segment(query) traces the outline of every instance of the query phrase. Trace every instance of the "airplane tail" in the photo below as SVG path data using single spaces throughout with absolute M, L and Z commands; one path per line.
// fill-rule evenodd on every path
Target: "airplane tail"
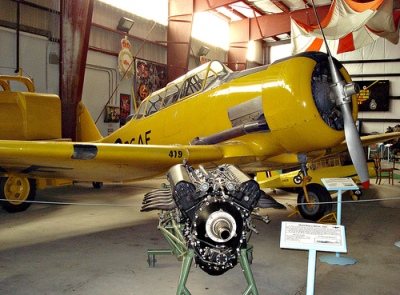
M 76 140 L 79 142 L 87 142 L 98 141 L 103 138 L 98 129 L 95 123 L 91 117 L 85 105 L 81 102 L 79 102 L 77 108 L 77 112 L 76 135 Z

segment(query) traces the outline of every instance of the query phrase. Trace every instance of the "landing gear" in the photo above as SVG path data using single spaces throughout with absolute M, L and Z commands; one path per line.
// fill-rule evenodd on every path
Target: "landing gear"
M 23 177 L 4 177 L 0 179 L 0 198 L 8 201 L 2 201 L 2 206 L 5 211 L 12 213 L 25 211 L 32 204 L 29 202 L 24 202 L 34 200 L 36 193 L 36 180 Z
M 311 176 L 308 176 L 307 159 L 306 155 L 302 154 L 299 154 L 298 157 L 300 164 L 301 169 L 299 173 L 298 177 L 302 179 L 302 190 L 299 192 L 297 202 L 298 203 L 297 208 L 303 218 L 306 219 L 316 221 L 320 220 L 321 218 L 332 211 L 332 199 L 329 193 L 326 188 L 321 185 L 316 183 L 312 183 L 308 184 L 311 180 Z M 326 203 L 328 204 L 321 204 Z
M 302 217 L 305 219 L 316 221 L 320 219 L 325 215 L 332 211 L 332 203 L 322 204 L 320 203 L 331 202 L 333 201 L 329 193 L 321 184 L 312 183 L 305 186 L 308 194 L 308 201 L 307 199 L 304 190 L 299 191 L 297 202 L 298 204 L 298 209 Z
M 356 201 L 360 200 L 360 199 L 362 195 L 362 190 L 360 189 L 355 191 L 350 191 L 350 193 L 352 200 Z
M 97 189 L 102 189 L 103 187 L 103 182 L 92 182 L 92 186 Z

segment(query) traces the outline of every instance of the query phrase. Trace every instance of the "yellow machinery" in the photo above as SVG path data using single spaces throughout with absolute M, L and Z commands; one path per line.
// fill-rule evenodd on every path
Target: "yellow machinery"
M 20 71 L 17 76 L 0 75 L 0 87 L 3 89 L 0 92 L 0 140 L 16 140 L 31 141 L 44 140 L 59 141 L 61 138 L 61 102 L 59 96 L 52 94 L 48 94 L 36 93 L 33 81 L 32 79 L 22 76 Z M 10 212 L 15 212 L 24 210 L 30 205 L 29 201 L 33 200 L 37 189 L 43 189 L 48 186 L 70 185 L 73 181 L 64 179 L 53 179 L 36 177 L 28 178 L 12 173 L 6 173 L 0 179 L 0 198 L 5 199 L 10 201 L 2 203 L 4 209 Z M 17 84 L 24 85 L 28 90 L 24 92 L 11 90 Z
M 10 76 L 0 75 L 0 85 L 3 89 L 0 93 L 0 139 L 13 140 L 42 140 L 57 139 L 61 138 L 61 102 L 59 96 L 52 94 L 48 94 L 36 93 L 34 85 L 32 80 L 26 77 L 21 76 L 21 70 L 18 76 Z M 14 82 L 19 82 L 26 86 L 27 92 L 12 91 L 11 87 Z

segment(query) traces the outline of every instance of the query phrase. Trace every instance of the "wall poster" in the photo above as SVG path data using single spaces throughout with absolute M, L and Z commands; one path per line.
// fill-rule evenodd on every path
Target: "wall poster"
M 104 122 L 107 123 L 118 123 L 120 120 L 120 108 L 118 107 L 110 106 L 106 106 L 106 112 Z
M 155 91 L 166 86 L 167 82 L 167 66 L 143 60 L 137 59 L 135 60 L 136 66 L 136 84 L 135 91 L 136 101 L 135 101 L 137 108 L 142 100 Z
M 367 81 L 354 81 L 360 86 L 360 91 L 358 95 L 357 95 L 359 111 L 389 111 L 389 80 L 369 80 Z
M 126 118 L 130 115 L 131 111 L 131 96 L 127 94 L 122 94 L 121 92 L 120 97 L 120 126 L 121 126 L 125 125 L 126 121 Z

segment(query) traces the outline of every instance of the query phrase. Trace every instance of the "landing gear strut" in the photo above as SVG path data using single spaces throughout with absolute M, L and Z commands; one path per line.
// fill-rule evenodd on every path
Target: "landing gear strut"
M 307 164 L 305 156 L 301 157 L 299 155 L 299 159 L 301 164 L 299 173 L 298 177 L 302 179 L 302 190 L 298 193 L 297 204 L 298 202 L 297 208 L 302 217 L 305 219 L 316 221 L 320 219 L 324 216 L 332 211 L 332 199 L 329 193 L 326 188 L 319 184 L 315 183 L 310 183 L 311 179 L 307 172 L 308 171 Z M 328 204 L 321 204 L 326 203 Z

